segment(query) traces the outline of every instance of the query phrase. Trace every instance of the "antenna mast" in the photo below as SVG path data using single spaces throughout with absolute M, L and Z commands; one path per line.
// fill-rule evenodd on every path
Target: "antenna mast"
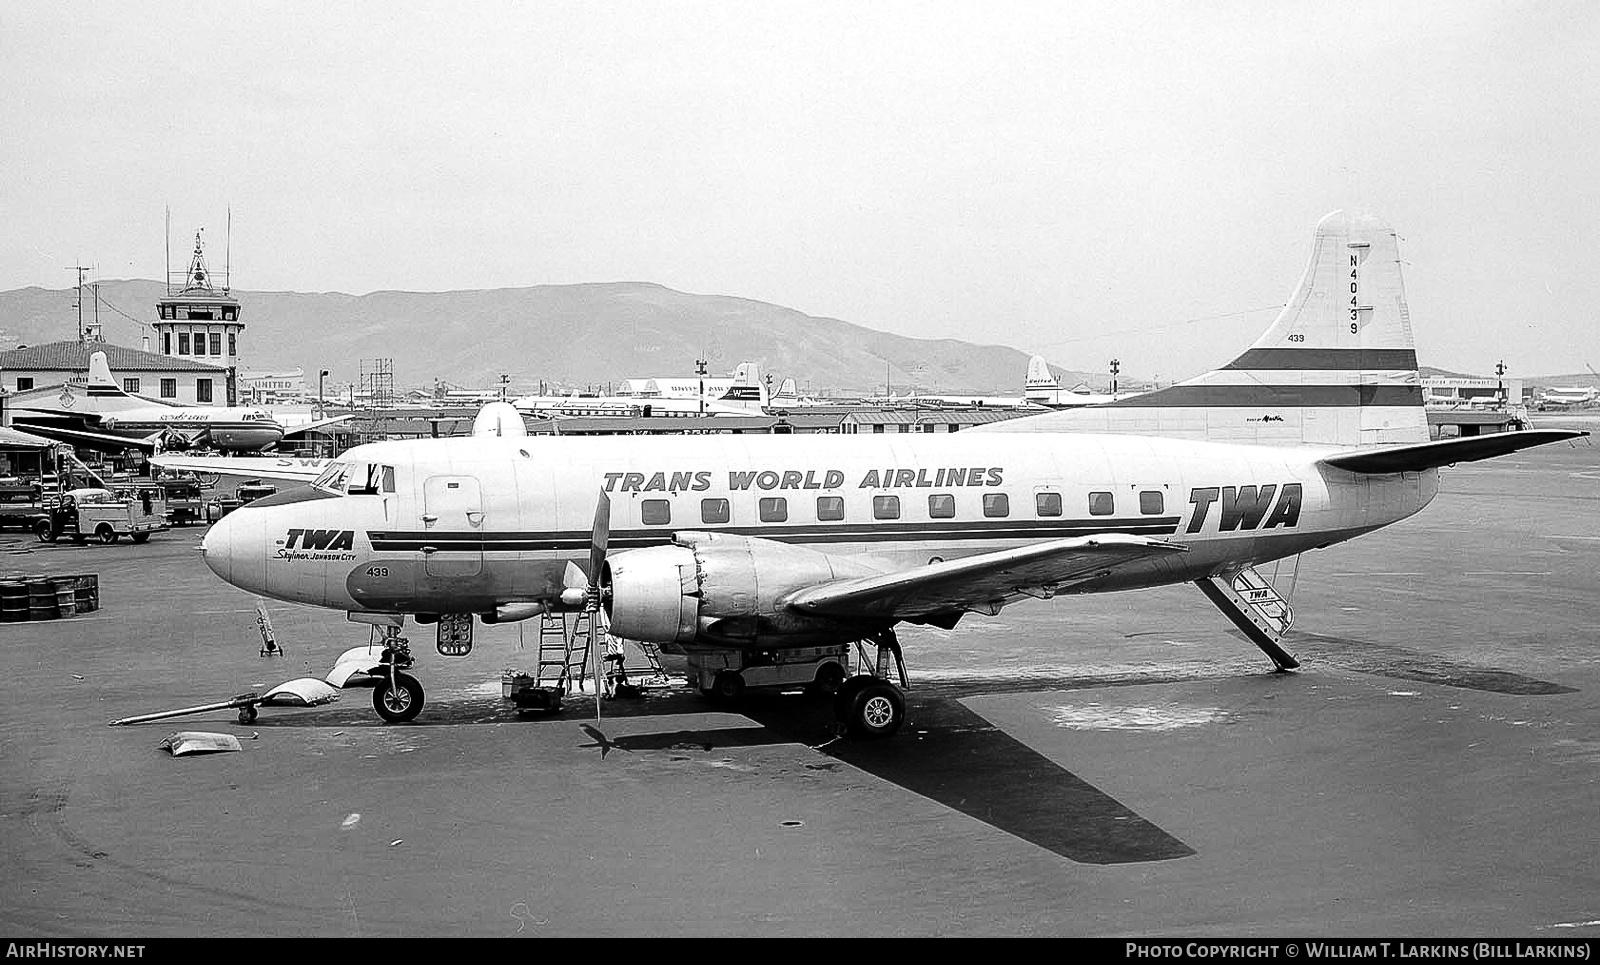
M 84 331 L 82 305 L 84 272 L 92 269 L 93 266 L 86 266 L 77 265 L 68 267 L 77 272 L 76 295 L 75 307 L 77 308 L 78 339 L 81 343 L 84 339 Z
M 224 294 L 229 293 L 231 286 L 230 282 L 231 276 L 231 205 L 227 210 L 227 218 L 225 238 L 225 267 Z
M 165 245 L 164 276 L 164 283 L 168 294 L 171 294 L 170 249 L 170 205 L 166 209 L 164 241 Z

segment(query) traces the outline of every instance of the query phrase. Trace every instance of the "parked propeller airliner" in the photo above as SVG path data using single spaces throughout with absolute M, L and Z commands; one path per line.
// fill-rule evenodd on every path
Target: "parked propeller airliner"
M 91 354 L 87 383 L 62 385 L 60 393 L 38 398 L 21 397 L 13 403 L 15 428 L 70 444 L 112 452 L 135 448 L 150 453 L 163 449 L 211 448 L 231 452 L 259 452 L 289 437 L 349 419 L 348 415 L 299 423 L 290 429 L 265 408 L 244 406 L 185 405 L 148 399 L 125 391 L 112 377 L 104 351 Z
M 349 449 L 310 486 L 256 500 L 214 525 L 204 540 L 205 561 L 221 578 L 253 594 L 348 611 L 353 619 L 387 626 L 388 646 L 369 668 L 376 710 L 388 721 L 409 720 L 424 702 L 400 628 L 405 615 L 439 624 L 440 653 L 469 651 L 473 613 L 486 623 L 525 618 L 550 608 L 602 607 L 614 635 L 669 647 L 771 650 L 855 641 L 877 645 L 877 668 L 843 682 L 835 698 L 839 720 L 857 736 L 892 735 L 902 723 L 904 667 L 894 629 L 901 621 L 953 628 L 967 612 L 991 614 L 1020 599 L 1194 582 L 1282 670 L 1298 665 L 1279 643 L 1293 613 L 1256 566 L 1361 535 L 1419 512 L 1437 493 L 1439 468 L 1586 434 L 1538 430 L 1429 442 L 1394 231 L 1375 220 L 1334 213 L 1318 224 L 1311 262 L 1293 297 L 1269 330 L 1231 364 L 1173 387 L 1101 405 L 1017 419 L 952 435 L 858 436 L 514 437 L 378 442 Z

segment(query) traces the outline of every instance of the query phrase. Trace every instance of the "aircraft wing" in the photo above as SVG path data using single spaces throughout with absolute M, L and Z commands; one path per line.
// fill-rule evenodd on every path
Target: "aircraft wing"
M 56 426 L 19 422 L 15 422 L 12 427 L 31 434 L 103 452 L 118 453 L 131 449 L 139 450 L 148 455 L 156 450 L 161 434 L 157 432 L 145 437 L 128 436 L 105 432 L 98 432 L 87 429 L 72 429 Z
M 1148 537 L 1111 533 L 1057 540 L 878 575 L 830 581 L 796 591 L 781 602 L 789 608 L 804 613 L 917 621 L 967 610 L 994 613 L 998 608 L 1026 596 L 1043 598 L 1070 587 L 1098 579 L 1127 564 L 1188 550 L 1184 545 Z
M 165 470 L 194 473 L 202 476 L 217 475 L 255 479 L 270 479 L 288 482 L 310 483 L 334 460 L 319 458 L 267 457 L 237 456 L 233 457 L 197 456 L 165 453 L 152 457 L 149 461 Z
M 1577 430 L 1530 429 L 1429 442 L 1343 452 L 1320 459 L 1321 464 L 1356 473 L 1379 474 L 1421 471 L 1455 463 L 1482 460 L 1553 442 L 1588 436 L 1589 432 Z
M 309 431 L 320 429 L 336 424 L 344 422 L 354 418 L 354 414 L 344 414 L 337 416 L 313 421 L 303 424 L 284 424 L 284 434 L 286 438 L 297 436 Z

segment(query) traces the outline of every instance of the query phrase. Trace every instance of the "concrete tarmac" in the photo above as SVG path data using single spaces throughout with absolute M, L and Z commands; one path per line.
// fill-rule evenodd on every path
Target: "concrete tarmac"
M 0 934 L 18 937 L 301 936 L 1522 936 L 1545 940 L 1600 935 L 1600 445 L 1583 441 L 1444 470 L 1440 497 L 1412 520 L 1302 558 L 1292 585 L 1300 672 L 1279 675 L 1191 585 L 1021 604 L 947 632 L 916 627 L 901 634 L 913 684 L 907 729 L 886 743 L 830 743 L 828 709 L 801 696 L 757 695 L 734 707 L 714 707 L 681 687 L 603 705 L 606 754 L 578 724 L 594 722 L 593 705 L 571 697 L 561 717 L 522 716 L 499 698 L 502 667 L 532 667 L 536 625 L 481 626 L 470 658 L 439 657 L 425 628 L 408 628 L 428 705 L 412 725 L 382 725 L 363 689 L 321 708 L 267 708 L 248 726 L 231 709 L 119 728 L 109 719 L 201 704 L 328 671 L 337 654 L 368 636 L 338 613 L 271 604 L 281 656 L 260 657 L 253 598 L 215 579 L 196 552 L 203 528 L 170 530 L 144 545 L 42 545 L 17 532 L 0 533 L 0 575 L 98 573 L 102 608 L 70 619 L 0 625 Z M 225 732 L 242 738 L 242 752 L 172 758 L 156 744 L 178 730 Z

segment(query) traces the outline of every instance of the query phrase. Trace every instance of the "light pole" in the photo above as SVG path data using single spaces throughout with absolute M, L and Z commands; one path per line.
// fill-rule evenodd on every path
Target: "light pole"
M 318 403 L 317 416 L 319 420 L 325 417 L 324 398 L 324 380 L 330 374 L 329 370 L 320 370 L 319 375 Z

